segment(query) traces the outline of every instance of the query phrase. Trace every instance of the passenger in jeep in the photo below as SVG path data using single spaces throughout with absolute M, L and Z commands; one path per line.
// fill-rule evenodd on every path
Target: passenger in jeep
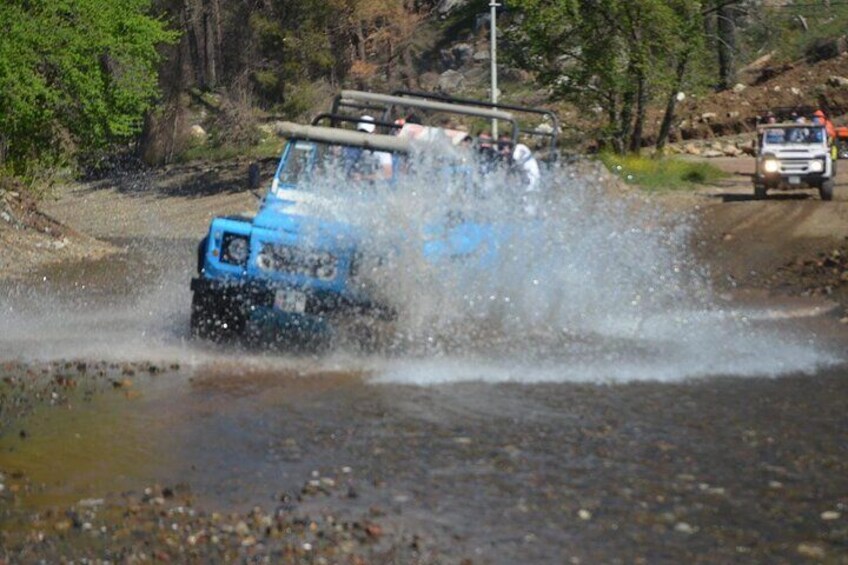
M 345 170 L 349 178 L 356 181 L 382 181 L 391 179 L 393 172 L 392 155 L 384 151 L 374 151 L 366 149 L 350 147 L 346 148 L 345 163 Z M 376 131 L 376 125 L 372 116 L 364 115 L 357 124 L 357 131 L 372 134 Z

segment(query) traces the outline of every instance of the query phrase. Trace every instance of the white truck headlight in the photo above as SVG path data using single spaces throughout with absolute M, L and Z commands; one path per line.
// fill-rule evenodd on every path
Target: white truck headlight
M 764 172 L 769 173 L 774 173 L 779 171 L 780 167 L 780 162 L 775 159 L 768 159 L 763 162 L 763 168 Z
M 809 162 L 809 171 L 815 173 L 824 172 L 824 165 L 823 161 L 819 160 L 813 160 Z

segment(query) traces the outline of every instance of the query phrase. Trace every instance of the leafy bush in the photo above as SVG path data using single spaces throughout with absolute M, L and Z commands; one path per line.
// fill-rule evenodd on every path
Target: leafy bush
M 6 149 L 0 153 L 0 166 L 20 175 L 26 175 L 34 163 L 58 163 L 72 153 L 94 151 L 118 140 L 126 140 L 140 131 L 144 114 L 150 108 L 157 93 L 157 44 L 173 41 L 176 35 L 165 30 L 163 22 L 146 15 L 152 0 L 57 0 L 50 2 L 26 2 L 19 0 L 6 0 L 0 4 L 0 109 L 0 146 Z
M 839 37 L 844 36 L 848 25 L 848 5 L 838 4 L 827 7 L 807 2 L 795 5 L 788 3 L 773 6 L 763 5 L 755 10 L 756 17 L 750 17 L 744 27 L 745 33 L 741 35 L 740 50 L 744 58 L 752 59 L 767 51 L 776 51 L 775 61 L 795 62 L 801 59 L 806 59 L 811 62 L 837 55 L 831 46 Z

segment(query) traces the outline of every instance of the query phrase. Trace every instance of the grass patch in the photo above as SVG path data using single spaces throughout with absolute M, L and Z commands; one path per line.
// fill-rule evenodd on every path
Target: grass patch
M 687 161 L 679 158 L 669 157 L 656 158 L 633 155 L 627 155 L 623 156 L 611 153 L 603 153 L 599 157 L 609 170 L 630 184 L 634 184 L 650 191 L 661 191 L 688 190 L 699 184 L 706 184 L 727 177 L 727 173 L 708 163 Z

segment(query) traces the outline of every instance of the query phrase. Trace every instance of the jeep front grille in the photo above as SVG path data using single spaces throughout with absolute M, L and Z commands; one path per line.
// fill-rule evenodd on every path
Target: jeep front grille
M 810 172 L 810 164 L 812 160 L 808 158 L 798 159 L 788 159 L 784 158 L 780 160 L 780 171 L 782 174 L 797 175 L 803 175 Z
M 263 243 L 261 251 L 257 256 L 256 263 L 259 268 L 264 271 L 271 271 L 305 276 L 325 281 L 335 280 L 337 273 L 337 260 L 330 252 L 306 250 L 291 246 L 271 243 Z

